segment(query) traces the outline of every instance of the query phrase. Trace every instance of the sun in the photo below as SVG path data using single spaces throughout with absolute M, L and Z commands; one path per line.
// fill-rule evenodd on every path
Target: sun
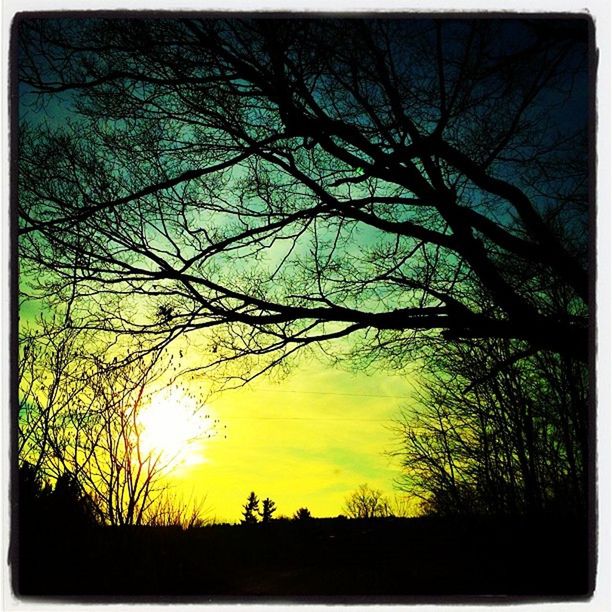
M 204 462 L 204 441 L 213 435 L 214 420 L 211 415 L 210 410 L 188 395 L 177 386 L 154 393 L 139 413 L 140 446 L 143 453 L 159 457 L 169 470 L 181 466 L 189 466 Z

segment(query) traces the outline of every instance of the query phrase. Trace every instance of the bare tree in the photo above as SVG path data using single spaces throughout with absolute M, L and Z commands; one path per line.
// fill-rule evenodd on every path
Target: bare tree
M 143 426 L 139 420 L 146 402 L 146 391 L 167 369 L 156 353 L 126 362 L 92 344 L 78 327 L 42 319 L 32 332 L 23 332 L 19 365 L 20 391 L 19 399 L 18 458 L 21 464 L 28 464 L 38 479 L 58 481 L 67 478 L 93 501 L 100 521 L 117 525 L 142 523 L 152 505 L 167 486 L 162 480 L 176 458 L 168 455 L 162 449 L 146 448 L 142 440 Z
M 351 518 L 366 519 L 387 517 L 392 515 L 392 512 L 390 503 L 380 490 L 370 488 L 367 484 L 361 484 L 345 501 L 343 511 Z
M 156 498 L 145 514 L 144 522 L 150 526 L 169 526 L 180 527 L 184 529 L 198 528 L 210 524 L 211 521 L 205 518 L 206 512 L 204 506 L 205 498 L 198 500 L 189 500 L 185 501 L 167 488 L 161 495 Z
M 76 356 L 79 337 L 78 330 L 68 328 L 55 319 L 51 321 L 41 318 L 35 330 L 24 330 L 20 337 L 20 352 L 18 364 L 19 398 L 17 453 L 21 461 L 30 465 L 37 478 L 58 478 L 65 470 L 63 460 L 68 442 L 66 425 L 71 405 L 75 398 L 83 394 L 88 382 L 87 372 L 81 368 L 83 361 Z
M 441 346 L 426 364 L 427 371 L 418 403 L 406 409 L 398 426 L 399 456 L 404 467 L 400 485 L 405 491 L 423 499 L 422 510 L 443 514 L 464 513 L 512 514 L 548 511 L 582 513 L 586 507 L 588 490 L 587 417 L 586 407 L 587 379 L 585 368 L 555 354 L 542 352 L 516 360 L 521 351 L 506 341 L 488 340 L 474 344 Z
M 102 363 L 99 370 L 101 374 L 94 379 L 95 408 L 86 407 L 84 414 L 79 414 L 73 407 L 70 416 L 74 424 L 75 444 L 72 466 L 85 486 L 91 493 L 106 520 L 113 524 L 141 524 L 149 508 L 165 487 L 160 481 L 170 465 L 173 458 L 166 457 L 162 449 L 147 449 L 142 442 L 142 426 L 139 420 L 143 405 L 143 397 L 148 380 L 147 374 L 135 371 L 135 368 L 109 369 L 107 364 Z
M 366 363 L 405 365 L 417 334 L 426 339 L 437 329 L 448 339 L 509 338 L 586 362 L 588 315 L 588 132 L 587 83 L 588 21 L 580 19 L 417 19 L 292 19 L 55 19 L 22 17 L 18 22 L 22 120 L 19 153 L 19 242 L 21 259 L 40 277 L 39 294 L 60 295 L 78 288 L 78 305 L 88 328 L 139 335 L 153 343 L 168 342 L 180 334 L 206 330 L 210 350 L 202 365 L 216 365 L 247 356 L 243 370 L 227 372 L 245 381 L 304 347 L 352 336 L 354 353 Z M 551 286 L 568 294 L 567 306 L 559 310 L 544 297 Z M 46 104 L 57 99 L 70 109 L 58 120 Z

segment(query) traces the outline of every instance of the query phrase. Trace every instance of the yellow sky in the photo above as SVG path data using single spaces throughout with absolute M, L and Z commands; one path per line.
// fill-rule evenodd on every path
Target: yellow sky
M 277 503 L 277 515 L 291 516 L 299 507 L 306 506 L 314 516 L 335 516 L 341 513 L 344 498 L 364 482 L 392 497 L 397 493 L 392 484 L 399 474 L 398 461 L 384 454 L 394 446 L 395 440 L 389 426 L 402 406 L 408 405 L 413 386 L 409 378 L 382 374 L 369 375 L 344 371 L 312 361 L 308 366 L 296 369 L 280 384 L 261 378 L 238 390 L 227 391 L 213 398 L 208 404 L 215 418 L 219 418 L 218 435 L 202 444 L 203 463 L 182 469 L 174 478 L 177 490 L 196 499 L 206 495 L 205 506 L 218 521 L 238 521 L 249 491 L 255 491 L 260 500 L 269 497 Z
M 261 501 L 268 496 L 277 504 L 277 515 L 292 516 L 299 507 L 307 507 L 315 517 L 336 516 L 342 512 L 345 498 L 362 483 L 381 490 L 392 500 L 401 493 L 394 487 L 394 480 L 400 476 L 399 460 L 386 454 L 397 445 L 397 438 L 390 429 L 403 408 L 409 407 L 414 400 L 414 375 L 405 374 L 352 372 L 318 361 L 311 353 L 295 363 L 288 376 L 280 381 L 263 376 L 240 388 L 208 396 L 203 410 L 219 421 L 214 438 L 197 441 L 198 462 L 175 469 L 168 479 L 175 494 L 187 502 L 205 500 L 203 507 L 207 516 L 221 522 L 238 522 L 242 515 L 242 507 L 251 491 L 255 491 Z M 204 360 L 205 334 L 179 339 L 169 352 L 178 362 L 176 371 L 195 366 Z M 193 381 L 190 376 L 180 377 L 178 385 L 199 402 L 206 397 L 211 385 L 205 373 L 199 373 Z M 33 323 L 35 312 L 23 308 L 20 313 L 22 323 Z M 184 418 L 179 406 L 167 406 L 173 418 Z M 186 355 L 185 359 L 177 359 L 179 352 Z

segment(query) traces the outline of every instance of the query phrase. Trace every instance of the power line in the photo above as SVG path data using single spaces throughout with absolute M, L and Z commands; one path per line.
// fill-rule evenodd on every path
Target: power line
M 231 419 L 238 420 L 278 420 L 301 421 L 317 421 L 321 422 L 330 421 L 343 421 L 366 422 L 388 422 L 392 420 L 392 418 L 363 418 L 357 417 L 353 418 L 349 417 L 328 417 L 324 418 L 314 417 L 275 417 L 253 416 L 228 416 L 222 415 L 220 420 L 227 420 Z
M 297 390 L 284 390 L 262 389 L 255 392 L 272 393 L 301 394 L 326 395 L 340 396 L 361 397 L 381 398 L 400 399 L 412 399 L 412 396 L 404 395 L 369 394 L 350 393 L 338 392 L 305 391 Z

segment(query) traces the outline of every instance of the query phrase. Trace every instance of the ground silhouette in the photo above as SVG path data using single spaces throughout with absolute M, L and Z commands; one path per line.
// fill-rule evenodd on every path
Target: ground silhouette
M 589 568 L 588 528 L 585 522 L 571 517 L 542 516 L 538 518 L 447 517 L 387 518 L 365 520 L 341 518 L 300 521 L 276 520 L 257 525 L 212 525 L 184 530 L 170 527 L 132 527 L 126 528 L 91 526 L 51 528 L 41 523 L 22 525 L 14 584 L 20 596 L 77 597 L 109 599 L 153 596 L 175 598 L 320 598 L 333 600 L 339 597 L 439 597 L 443 596 L 584 597 L 592 590 Z

